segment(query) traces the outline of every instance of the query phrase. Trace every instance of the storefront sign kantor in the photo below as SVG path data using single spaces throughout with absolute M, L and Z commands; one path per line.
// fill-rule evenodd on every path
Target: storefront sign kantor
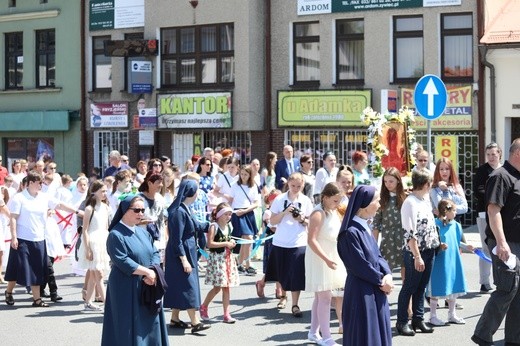
M 230 92 L 221 92 L 219 93 L 197 93 L 175 94 L 159 94 L 157 99 L 158 109 L 158 124 L 159 128 L 232 128 L 232 105 Z
M 366 107 L 370 106 L 371 100 L 371 90 L 347 90 L 343 91 L 333 90 L 328 91 L 280 91 L 278 94 L 278 126 L 343 126 L 350 127 L 363 125 L 360 119 L 360 114 Z

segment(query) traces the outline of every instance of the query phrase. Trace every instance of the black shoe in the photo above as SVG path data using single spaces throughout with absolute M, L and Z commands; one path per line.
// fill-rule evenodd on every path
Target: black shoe
M 489 293 L 493 290 L 491 286 L 489 285 L 481 285 L 480 289 L 480 293 L 484 294 Z
M 40 296 L 44 298 L 50 298 L 51 296 L 44 290 L 42 291 L 40 291 Z
M 256 269 L 252 267 L 248 267 L 246 270 L 246 275 L 251 276 L 255 276 L 257 273 Z
M 63 298 L 57 294 L 51 294 L 50 297 L 51 301 L 56 302 L 61 301 Z
M 396 326 L 396 328 L 398 332 L 398 334 L 406 336 L 414 336 L 415 334 L 414 330 L 411 329 L 409 324 L 407 323 L 397 323 Z
M 197 324 L 193 326 L 192 325 L 191 331 L 192 335 L 193 333 L 197 333 L 199 332 L 210 328 L 211 326 L 207 324 L 203 324 L 202 322 Z
M 475 335 L 474 334 L 471 338 L 472 341 L 480 346 L 493 346 L 494 344 L 495 343 L 486 341 Z
M 418 328 L 422 333 L 431 333 L 435 330 L 434 329 L 425 324 L 426 323 L 422 320 L 412 320 L 412 329 L 416 332 Z

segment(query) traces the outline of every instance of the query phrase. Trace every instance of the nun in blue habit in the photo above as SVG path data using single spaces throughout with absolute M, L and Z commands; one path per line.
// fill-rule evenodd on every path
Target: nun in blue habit
M 176 328 L 191 328 L 191 332 L 195 333 L 209 328 L 210 326 L 202 323 L 196 315 L 195 311 L 199 309 L 201 302 L 197 260 L 197 248 L 196 239 L 197 233 L 206 231 L 209 225 L 207 222 L 201 223 L 190 212 L 189 205 L 194 202 L 197 196 L 198 183 L 191 179 L 182 179 L 177 196 L 168 209 L 168 226 L 169 238 L 166 246 L 165 267 L 165 276 L 168 289 L 164 297 L 164 306 L 172 309 L 172 315 L 169 327 Z M 186 310 L 191 320 L 191 326 L 180 320 L 179 315 L 180 310 Z
M 169 345 L 168 336 L 163 310 L 161 306 L 154 312 L 150 311 L 149 307 L 141 302 L 142 285 L 155 285 L 157 278 L 156 273 L 151 267 L 160 263 L 159 253 L 153 244 L 153 240 L 150 234 L 143 228 L 138 226 L 144 215 L 144 199 L 135 195 L 128 195 L 121 201 L 116 213 L 109 227 L 110 232 L 107 239 L 107 250 L 112 262 L 112 267 L 108 281 L 104 316 L 103 320 L 102 345 L 122 345 Z
M 381 255 L 369 225 L 369 220 L 374 217 L 379 207 L 379 194 L 373 186 L 359 185 L 354 190 L 350 198 L 338 237 L 338 252 L 347 270 L 343 308 L 343 345 L 368 345 L 375 346 L 392 344 L 392 336 L 389 305 L 387 298 L 393 287 L 391 271 L 386 261 Z

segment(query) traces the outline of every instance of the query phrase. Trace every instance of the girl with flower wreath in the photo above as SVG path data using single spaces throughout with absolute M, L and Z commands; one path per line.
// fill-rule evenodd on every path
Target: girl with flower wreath
M 209 256 L 206 269 L 205 284 L 214 286 L 208 293 L 200 308 L 201 319 L 205 321 L 209 320 L 208 306 L 218 293 L 222 290 L 222 299 L 224 312 L 223 323 L 235 323 L 236 321 L 230 314 L 229 310 L 230 300 L 230 287 L 235 287 L 239 285 L 239 276 L 236 262 L 231 251 L 235 246 L 235 242 L 231 237 L 231 232 L 229 226 L 233 210 L 227 203 L 223 202 L 218 205 L 212 212 L 212 222 L 208 231 L 208 239 L 207 246 L 209 249 Z

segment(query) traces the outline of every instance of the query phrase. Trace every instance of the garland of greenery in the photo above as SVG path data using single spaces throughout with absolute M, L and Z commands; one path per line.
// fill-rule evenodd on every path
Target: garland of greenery
M 368 107 L 362 111 L 361 119 L 364 124 L 368 126 L 367 130 L 368 134 L 367 143 L 369 151 L 369 164 L 373 177 L 381 177 L 384 173 L 384 169 L 382 165 L 382 160 L 383 156 L 388 155 L 388 150 L 386 146 L 380 142 L 380 138 L 382 135 L 383 125 L 388 122 L 398 122 L 406 125 L 407 132 L 406 136 L 408 141 L 408 159 L 412 167 L 415 165 L 415 155 L 417 148 L 416 136 L 415 135 L 416 131 L 411 126 L 415 121 L 414 112 L 405 107 L 400 108 L 398 113 L 390 113 L 382 114 L 375 111 L 370 107 Z

